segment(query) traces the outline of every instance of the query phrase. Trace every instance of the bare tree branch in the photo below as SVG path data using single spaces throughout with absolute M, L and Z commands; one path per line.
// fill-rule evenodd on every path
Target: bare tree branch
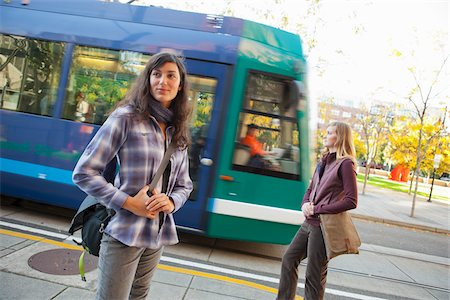
M 411 70 L 410 69 L 411 74 L 412 74 L 416 84 L 416 86 L 419 90 L 420 95 L 422 103 L 424 103 L 425 104 L 423 95 L 421 86 L 420 85 L 417 78 L 415 73 Z
M 441 65 L 440 68 L 436 74 L 436 75 L 430 86 L 427 96 L 426 100 L 427 102 L 430 98 L 430 95 L 432 91 L 434 86 L 438 79 L 450 55 L 448 55 L 444 60 Z
M 411 97 L 406 98 L 413 104 L 419 117 L 421 117 L 421 112 L 419 108 L 415 102 L 413 101 Z

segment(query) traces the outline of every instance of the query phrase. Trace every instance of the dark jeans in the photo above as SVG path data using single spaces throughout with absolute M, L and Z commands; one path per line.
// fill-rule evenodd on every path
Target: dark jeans
M 296 294 L 298 279 L 298 266 L 302 260 L 308 257 L 305 278 L 305 300 L 316 300 L 323 299 L 326 282 L 328 259 L 327 261 L 324 241 L 320 227 L 316 227 L 304 222 L 292 241 L 283 257 L 279 287 L 277 300 L 290 300 L 295 298 Z

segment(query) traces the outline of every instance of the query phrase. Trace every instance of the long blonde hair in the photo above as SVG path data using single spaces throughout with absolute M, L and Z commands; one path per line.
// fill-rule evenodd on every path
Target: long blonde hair
M 347 123 L 335 121 L 330 123 L 327 127 L 336 127 L 336 133 L 337 139 L 335 143 L 336 149 L 337 149 L 336 154 L 336 159 L 338 160 L 347 157 L 351 159 L 356 164 L 356 153 L 355 149 L 352 135 L 352 131 L 350 127 Z M 323 152 L 324 155 L 329 153 L 329 150 L 326 146 Z

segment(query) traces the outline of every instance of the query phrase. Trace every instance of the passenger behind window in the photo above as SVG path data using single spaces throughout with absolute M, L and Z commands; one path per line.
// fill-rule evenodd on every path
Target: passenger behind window
M 263 144 L 257 140 L 257 135 L 259 128 L 256 124 L 252 123 L 247 125 L 247 132 L 245 137 L 241 139 L 240 143 L 250 148 L 250 158 L 247 164 L 248 166 L 262 168 L 271 168 L 270 162 L 264 158 L 267 154 L 263 148 Z
M 84 94 L 80 91 L 78 92 L 77 92 L 75 97 L 76 103 L 76 113 L 75 111 L 76 120 L 79 121 L 83 122 L 87 121 L 92 122 L 92 108 L 90 104 L 85 100 L 85 98 Z

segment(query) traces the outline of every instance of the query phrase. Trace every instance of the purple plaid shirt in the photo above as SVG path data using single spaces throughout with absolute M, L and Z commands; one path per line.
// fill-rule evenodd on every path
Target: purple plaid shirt
M 109 208 L 114 209 L 116 213 L 107 226 L 105 232 L 128 246 L 142 247 L 156 249 L 166 245 L 178 244 L 178 238 L 174 221 L 172 214 L 165 214 L 163 226 L 159 230 L 159 218 L 151 219 L 137 216 L 122 207 L 128 196 L 133 196 L 143 187 L 150 183 L 160 164 L 164 155 L 165 143 L 162 132 L 156 120 L 152 117 L 147 121 L 140 121 L 130 115 L 131 107 L 121 107 L 112 113 L 93 138 L 86 148 L 75 167 L 73 174 L 73 182 L 85 192 L 96 198 L 103 204 Z M 189 174 L 187 150 L 177 150 L 171 157 L 171 170 L 166 194 L 173 199 L 175 206 L 174 212 L 181 208 L 190 195 L 193 186 Z M 101 174 L 108 163 L 116 155 L 120 169 L 115 179 L 114 185 L 107 182 Z M 170 142 L 174 128 L 169 126 L 166 131 L 167 141 L 166 147 Z M 160 179 L 157 188 L 160 192 L 162 179 Z

